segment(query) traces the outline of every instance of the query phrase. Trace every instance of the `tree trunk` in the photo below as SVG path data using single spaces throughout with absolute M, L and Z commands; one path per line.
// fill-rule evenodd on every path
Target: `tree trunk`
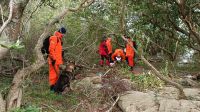
M 138 49 L 140 53 L 138 53 L 138 52 L 132 45 L 133 50 L 134 48 L 135 53 L 136 53 L 140 56 L 142 61 L 150 68 L 151 68 L 151 69 L 155 74 L 155 75 L 165 82 L 169 83 L 171 85 L 176 87 L 179 91 L 179 99 L 186 99 L 185 92 L 184 94 L 183 87 L 181 85 L 163 76 L 152 64 L 148 62 L 142 54 L 143 50 L 144 49 L 140 48 Z M 123 40 L 127 42 L 129 41 L 124 38 L 126 37 L 122 37 Z
M 39 54 L 37 54 L 37 59 L 35 63 L 30 66 L 18 71 L 15 75 L 13 80 L 12 83 L 11 88 L 8 95 L 7 99 L 7 103 L 6 106 L 8 110 L 12 109 L 13 108 L 20 107 L 22 98 L 22 84 L 24 80 L 25 77 L 30 74 L 42 67 L 45 63 L 45 61 L 41 53 L 40 54 L 40 49 L 36 47 L 36 52 L 38 53 L 39 51 Z M 41 42 L 37 42 L 39 43 L 41 43 L 43 42 L 40 40 Z
M 0 112 L 5 112 L 5 101 L 3 99 L 2 95 L 0 93 Z
M 43 42 L 43 41 L 45 38 L 49 33 L 50 28 L 52 28 L 54 24 L 64 17 L 69 12 L 75 12 L 81 8 L 84 8 L 90 5 L 95 1 L 93 0 L 91 0 L 89 3 L 87 0 L 83 0 L 80 5 L 75 8 L 74 8 L 71 9 L 67 8 L 57 16 L 49 22 L 47 26 L 45 28 L 43 33 L 40 37 L 35 47 L 36 61 L 31 65 L 21 70 L 20 70 L 16 73 L 12 82 L 11 88 L 8 95 L 6 105 L 6 107 L 8 111 L 12 109 L 13 108 L 20 107 L 22 98 L 22 86 L 21 86 L 25 77 L 30 74 L 39 69 L 43 66 L 44 66 L 45 62 L 45 61 L 42 54 L 40 50 L 42 46 Z M 86 3 L 87 1 L 87 5 L 83 5 Z
M 23 12 L 26 6 L 29 1 L 30 0 L 12 0 L 14 1 L 13 4 L 12 19 L 5 28 L 3 32 L 5 32 L 4 38 L 3 42 L 4 41 L 6 42 L 0 44 L 7 45 L 11 44 L 15 42 L 16 42 L 16 40 L 20 37 L 20 33 L 22 24 L 22 18 Z M 9 49 L 6 49 L 1 46 L 0 47 L 0 59 L 4 59 L 2 58 L 7 54 L 8 50 Z

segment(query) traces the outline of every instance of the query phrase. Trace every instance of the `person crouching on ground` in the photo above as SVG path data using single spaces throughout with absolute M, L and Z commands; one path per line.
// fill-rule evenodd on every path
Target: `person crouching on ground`
M 123 62 L 125 59 L 125 55 L 122 49 L 116 49 L 114 53 L 112 55 L 112 60 L 115 62 Z
M 99 50 L 98 50 L 101 58 L 99 63 L 101 67 L 102 66 L 104 65 L 104 58 L 106 61 L 106 65 L 108 65 L 109 67 L 110 63 L 109 64 L 108 50 L 106 44 L 106 38 L 104 35 L 101 40 L 101 42 L 99 46 Z

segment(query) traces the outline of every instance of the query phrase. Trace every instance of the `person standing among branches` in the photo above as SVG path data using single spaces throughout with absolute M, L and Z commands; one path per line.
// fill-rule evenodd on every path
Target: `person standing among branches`
M 48 58 L 49 70 L 49 78 L 50 90 L 54 91 L 54 87 L 58 79 L 60 71 L 59 72 L 59 67 L 62 63 L 63 65 L 62 49 L 62 39 L 65 33 L 66 33 L 66 29 L 63 27 L 62 27 L 57 31 L 55 32 L 53 36 L 50 37 L 49 42 L 49 54 Z
M 108 65 L 110 65 L 109 61 L 108 50 L 106 43 L 106 38 L 104 35 L 101 40 L 101 44 L 100 42 L 98 53 L 99 52 L 101 58 L 99 63 L 102 67 L 104 64 L 104 59 L 106 59 L 106 65 L 110 66 Z
M 130 69 L 132 72 L 134 65 L 134 53 L 135 55 L 133 47 L 133 42 L 129 36 L 124 36 L 126 35 L 122 36 L 122 37 L 126 42 L 126 58 L 128 62 L 129 67 L 130 65 Z
M 106 40 L 106 45 L 108 50 L 109 62 L 112 63 L 113 62 L 111 58 L 112 54 L 112 40 L 111 36 L 108 36 Z

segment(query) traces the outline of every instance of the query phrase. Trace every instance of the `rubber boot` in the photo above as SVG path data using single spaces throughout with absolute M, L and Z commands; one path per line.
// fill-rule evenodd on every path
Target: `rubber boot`
M 50 91 L 55 92 L 54 88 L 55 86 L 56 85 L 51 85 L 50 87 Z

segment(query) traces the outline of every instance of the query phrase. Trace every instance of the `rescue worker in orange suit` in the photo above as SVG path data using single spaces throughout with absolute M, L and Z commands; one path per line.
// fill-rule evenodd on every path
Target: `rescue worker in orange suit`
M 122 49 L 116 49 L 114 53 L 112 55 L 112 59 L 114 62 L 118 61 L 116 62 L 121 62 L 125 60 L 125 55 Z
M 99 63 L 102 67 L 104 63 L 104 59 L 106 59 L 106 65 L 108 65 L 109 67 L 110 63 L 109 64 L 108 50 L 106 44 L 106 38 L 107 37 L 103 36 L 101 42 L 99 46 L 99 50 L 98 50 L 101 57 L 101 58 Z
M 109 36 L 106 40 L 106 45 L 108 50 L 109 62 L 112 63 L 113 62 L 111 58 L 112 54 L 112 45 L 111 41 L 112 43 L 112 38 L 110 37 Z
M 48 59 L 49 69 L 49 78 L 50 90 L 54 91 L 54 87 L 58 79 L 60 71 L 59 72 L 59 67 L 62 63 L 63 65 L 62 49 L 62 39 L 65 33 L 66 33 L 66 29 L 63 27 L 62 27 L 57 31 L 55 32 L 53 36 L 50 37 L 49 42 L 50 43 L 49 48 L 49 55 Z
M 129 36 L 122 36 L 122 37 L 126 42 L 126 56 L 128 63 L 128 64 L 130 67 L 131 72 L 133 70 L 134 62 L 134 55 L 133 42 Z

